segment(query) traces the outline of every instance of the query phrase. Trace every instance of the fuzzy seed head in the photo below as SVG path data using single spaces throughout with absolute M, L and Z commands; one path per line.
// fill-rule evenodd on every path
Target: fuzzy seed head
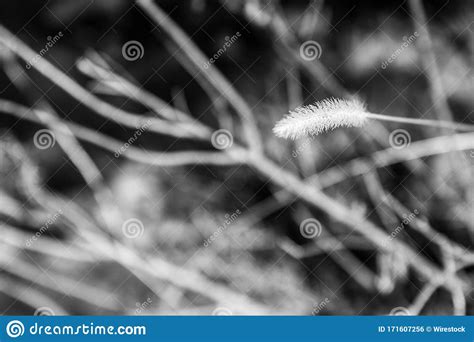
M 367 112 L 364 103 L 355 99 L 349 100 L 330 98 L 314 103 L 316 104 L 299 107 L 292 111 L 275 125 L 273 131 L 276 136 L 287 139 L 297 139 L 305 136 L 316 135 L 340 127 L 360 127 L 364 125 L 367 119 Z

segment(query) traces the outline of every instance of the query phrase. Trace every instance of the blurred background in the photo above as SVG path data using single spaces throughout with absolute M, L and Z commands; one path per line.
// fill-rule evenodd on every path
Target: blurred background
M 462 147 L 453 139 L 435 140 L 457 132 L 392 123 L 374 123 L 362 129 L 343 129 L 293 142 L 274 137 L 272 128 L 290 109 L 330 97 L 363 99 L 371 112 L 389 115 L 448 120 L 474 125 L 474 3 L 466 0 L 448 1 L 272 1 L 258 0 L 214 1 L 34 0 L 0 3 L 0 311 L 5 315 L 185 315 L 278 314 L 305 315 L 473 314 L 474 146 L 465 132 Z M 306 185 L 340 203 L 350 213 L 371 222 L 387 240 L 378 243 L 322 207 L 280 183 L 280 174 L 268 175 L 239 157 L 261 144 L 266 159 L 298 179 L 312 178 Z M 261 141 L 249 139 L 247 119 L 255 124 Z M 404 251 L 411 250 L 417 259 L 410 258 Z M 426 271 L 416 269 L 421 259 Z

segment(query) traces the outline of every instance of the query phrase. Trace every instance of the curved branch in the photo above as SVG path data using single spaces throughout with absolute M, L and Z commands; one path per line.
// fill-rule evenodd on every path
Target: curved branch
M 65 134 L 71 133 L 78 138 L 82 140 L 114 153 L 116 157 L 123 156 L 131 160 L 146 164 L 157 166 L 179 166 L 199 164 L 222 165 L 233 165 L 242 163 L 237 159 L 233 157 L 228 153 L 218 152 L 186 151 L 187 152 L 167 152 L 147 151 L 131 146 L 126 146 L 127 144 L 98 132 L 77 124 L 58 119 L 57 121 L 62 124 L 55 126 L 57 130 Z M 0 99 L 0 112 L 12 115 L 20 119 L 24 119 L 39 124 L 45 124 L 35 115 L 26 115 L 29 114 L 40 113 L 43 111 L 31 109 L 7 100 Z M 56 122 L 51 122 L 52 126 Z
M 4 44 L 11 51 L 27 62 L 35 58 L 35 62 L 32 66 L 44 76 L 64 90 L 74 98 L 98 114 L 110 120 L 135 129 L 149 122 L 149 130 L 153 132 L 181 138 L 197 138 L 205 140 L 209 140 L 210 136 L 209 132 L 203 132 L 197 129 L 193 124 L 185 123 L 174 123 L 154 117 L 147 117 L 142 115 L 131 113 L 116 107 L 100 99 L 88 91 L 67 75 L 53 65 L 44 58 L 36 58 L 37 54 L 29 47 L 8 30 L 0 24 L 0 43 Z

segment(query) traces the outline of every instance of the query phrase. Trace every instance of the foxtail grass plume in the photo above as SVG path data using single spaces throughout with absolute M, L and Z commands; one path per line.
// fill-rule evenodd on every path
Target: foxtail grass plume
M 314 103 L 316 104 L 299 107 L 292 111 L 275 125 L 273 131 L 276 136 L 283 138 L 297 139 L 309 135 L 315 135 L 341 127 L 360 127 L 364 125 L 367 119 L 366 105 L 357 99 L 348 100 L 331 98 Z
M 273 130 L 276 136 L 288 139 L 297 139 L 306 136 L 319 134 L 340 127 L 361 127 L 370 119 L 416 125 L 450 129 L 450 130 L 469 131 L 474 131 L 474 125 L 447 121 L 402 117 L 371 113 L 367 111 L 364 103 L 356 99 L 348 100 L 331 98 L 314 103 L 316 104 L 299 107 L 292 111 L 285 117 L 276 124 Z

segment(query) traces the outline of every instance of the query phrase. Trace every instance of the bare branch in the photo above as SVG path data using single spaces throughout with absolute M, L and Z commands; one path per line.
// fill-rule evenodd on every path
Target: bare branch
M 186 123 L 173 123 L 153 117 L 148 117 L 137 114 L 127 112 L 108 103 L 103 101 L 89 92 L 67 75 L 54 66 L 44 58 L 40 58 L 32 66 L 44 76 L 64 90 L 77 100 L 98 114 L 110 120 L 124 125 L 131 128 L 135 128 L 140 127 L 149 122 L 149 130 L 152 132 L 183 138 L 197 138 L 205 140 L 209 140 L 210 136 L 204 132 L 196 130 L 192 124 Z M 31 60 L 36 57 L 36 53 L 8 30 L 0 25 L 0 42 L 25 61 Z
M 204 67 L 208 59 L 187 35 L 162 9 L 151 0 L 137 0 L 137 4 L 158 24 L 183 51 L 185 54 L 194 65 L 196 69 L 201 71 L 208 81 L 213 85 L 216 90 L 220 92 L 235 109 L 242 121 L 245 131 L 248 147 L 258 152 L 262 150 L 260 134 L 251 109 L 246 102 L 223 75 L 211 64 L 208 69 Z
M 68 134 L 68 129 L 76 137 L 109 151 L 114 152 L 116 156 L 123 156 L 131 160 L 146 164 L 157 166 L 179 166 L 199 164 L 226 165 L 233 165 L 241 163 L 238 159 L 231 157 L 230 153 L 216 152 L 186 151 L 187 152 L 161 152 L 144 150 L 128 145 L 101 133 L 74 123 L 60 120 L 61 125 L 54 128 L 64 134 Z M 34 122 L 40 124 L 44 124 L 34 114 L 42 111 L 27 108 L 7 100 L 0 100 L 0 112 L 12 115 L 19 118 Z

